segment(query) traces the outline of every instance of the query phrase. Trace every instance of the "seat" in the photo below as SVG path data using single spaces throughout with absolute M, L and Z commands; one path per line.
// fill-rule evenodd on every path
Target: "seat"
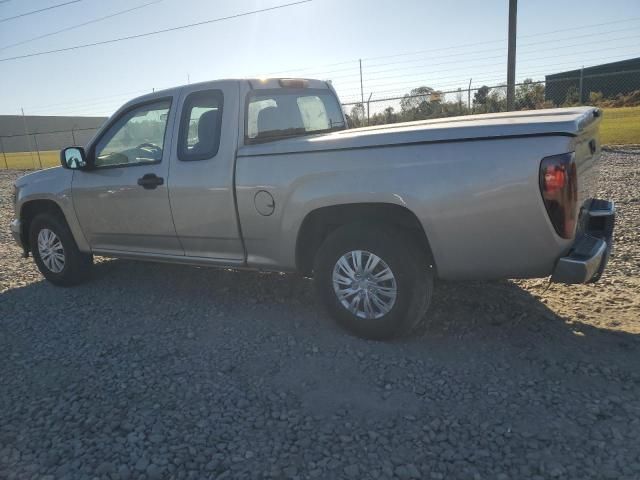
M 200 116 L 198 124 L 198 141 L 191 149 L 190 154 L 197 155 L 201 155 L 209 153 L 214 154 L 220 139 L 219 116 L 219 109 L 207 111 Z
M 271 106 L 260 110 L 258 114 L 257 121 L 258 137 L 259 137 L 268 132 L 276 130 L 284 130 L 288 128 L 278 107 Z

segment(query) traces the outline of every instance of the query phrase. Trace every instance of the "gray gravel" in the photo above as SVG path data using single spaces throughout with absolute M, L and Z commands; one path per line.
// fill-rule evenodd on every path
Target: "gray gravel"
M 603 190 L 618 202 L 620 217 L 617 234 L 620 240 L 608 273 L 598 285 L 546 288 L 546 281 L 438 284 L 429 323 L 413 337 L 392 343 L 374 343 L 351 337 L 335 326 L 315 301 L 310 282 L 295 276 L 212 270 L 111 260 L 99 261 L 92 282 L 71 290 L 48 285 L 11 242 L 6 226 L 11 217 L 11 184 L 20 172 L 0 172 L 0 478 L 5 479 L 134 479 L 344 478 L 457 479 L 640 478 L 640 351 L 638 259 L 640 212 L 640 154 L 607 152 Z

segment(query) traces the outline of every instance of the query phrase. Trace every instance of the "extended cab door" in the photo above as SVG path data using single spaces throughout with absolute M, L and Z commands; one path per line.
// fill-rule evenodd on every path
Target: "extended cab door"
M 94 163 L 94 168 L 85 171 L 75 170 L 72 184 L 73 203 L 83 231 L 93 250 L 99 252 L 130 252 L 156 254 L 183 255 L 183 250 L 178 240 L 172 220 L 167 186 L 171 129 L 175 108 L 172 97 L 148 100 L 126 108 L 111 121 L 109 125 L 91 145 L 88 152 L 89 161 Z
M 236 211 L 234 185 L 234 167 L 239 125 L 239 83 L 235 81 L 222 81 L 195 85 L 184 88 L 179 104 L 176 141 L 172 148 L 169 178 L 169 197 L 177 234 L 187 257 L 204 258 L 214 262 L 218 259 L 221 264 L 243 263 L 245 258 Z

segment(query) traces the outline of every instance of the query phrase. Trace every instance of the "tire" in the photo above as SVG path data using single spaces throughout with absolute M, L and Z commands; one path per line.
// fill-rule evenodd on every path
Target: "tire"
M 59 216 L 49 213 L 37 214 L 31 223 L 29 230 L 29 241 L 34 260 L 39 270 L 46 279 L 57 286 L 72 286 L 83 282 L 89 277 L 93 261 L 92 255 L 81 252 L 78 248 L 66 221 Z
M 382 225 L 354 224 L 340 227 L 329 235 L 321 246 L 316 256 L 314 266 L 314 281 L 320 298 L 336 321 L 353 334 L 367 339 L 384 340 L 407 334 L 420 323 L 429 305 L 433 289 L 433 271 L 429 266 L 429 258 L 418 246 L 412 237 L 393 227 Z M 363 267 L 359 278 L 355 273 L 356 268 L 350 268 L 354 275 L 350 276 L 345 265 L 353 267 L 359 255 L 361 260 L 360 266 L 375 265 L 368 274 Z M 361 297 L 354 308 L 356 289 Z M 365 308 L 367 296 L 369 300 L 369 309 Z M 385 266 L 389 269 L 393 278 L 391 280 Z M 342 302 L 352 305 L 351 309 Z M 338 297 L 343 293 L 343 301 Z M 395 297 L 391 294 L 395 288 Z

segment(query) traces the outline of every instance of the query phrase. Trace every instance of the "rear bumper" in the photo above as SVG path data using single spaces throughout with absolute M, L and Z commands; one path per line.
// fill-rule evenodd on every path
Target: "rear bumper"
M 609 258 L 613 242 L 613 232 L 615 221 L 615 205 L 610 201 L 594 199 L 590 203 L 588 210 L 584 212 L 582 233 L 577 236 L 575 242 L 568 255 L 559 259 L 557 263 L 551 278 L 552 282 L 571 284 L 596 282 L 603 273 Z

